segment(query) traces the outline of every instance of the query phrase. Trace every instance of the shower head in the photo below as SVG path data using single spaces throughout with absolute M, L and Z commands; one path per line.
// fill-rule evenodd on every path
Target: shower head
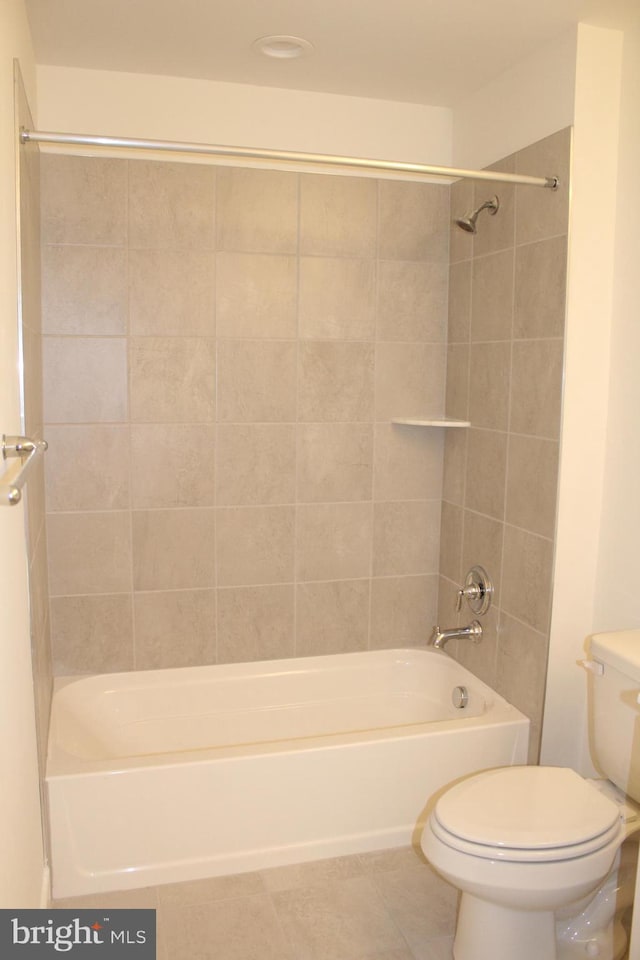
M 487 209 L 491 215 L 495 215 L 499 208 L 499 197 L 495 195 L 492 199 L 484 202 L 475 210 L 467 216 L 455 219 L 455 223 L 462 229 L 472 234 L 477 233 L 476 222 L 481 211 Z

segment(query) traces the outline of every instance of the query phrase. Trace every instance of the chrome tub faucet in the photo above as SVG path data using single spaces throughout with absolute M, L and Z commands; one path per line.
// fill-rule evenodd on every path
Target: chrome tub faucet
M 469 626 L 450 629 L 440 630 L 439 626 L 434 626 L 433 630 L 428 642 L 431 645 L 440 650 L 444 650 L 447 643 L 451 640 L 464 638 L 469 639 L 476 644 L 481 641 L 483 631 L 482 626 L 478 620 L 473 620 Z

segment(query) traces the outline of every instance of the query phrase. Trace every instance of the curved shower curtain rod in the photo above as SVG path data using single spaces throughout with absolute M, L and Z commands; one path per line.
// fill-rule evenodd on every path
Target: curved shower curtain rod
M 349 167 L 442 177 L 483 180 L 537 186 L 556 190 L 559 183 L 558 177 L 537 177 L 484 170 L 480 171 L 399 161 L 390 161 L 290 151 L 280 151 L 269 149 L 145 139 L 35 131 L 23 128 L 20 133 L 20 143 L 67 144 L 71 145 L 171 152 L 237 158 L 259 159 L 281 162 Z

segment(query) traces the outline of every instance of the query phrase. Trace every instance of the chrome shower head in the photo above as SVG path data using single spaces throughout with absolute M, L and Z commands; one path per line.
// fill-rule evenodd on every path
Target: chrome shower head
M 455 223 L 463 230 L 472 234 L 477 232 L 476 222 L 479 215 L 483 210 L 487 209 L 491 215 L 495 215 L 499 208 L 499 197 L 495 195 L 492 199 L 484 202 L 475 210 L 467 216 L 455 219 Z

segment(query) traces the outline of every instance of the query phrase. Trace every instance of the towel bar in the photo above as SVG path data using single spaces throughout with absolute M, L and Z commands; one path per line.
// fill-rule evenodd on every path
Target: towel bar
M 35 462 L 47 449 L 48 445 L 45 440 L 33 440 L 27 437 L 2 435 L 2 443 L 1 447 L 3 460 L 14 459 L 18 461 L 14 466 L 8 468 L 0 478 L 0 504 L 12 506 L 20 502 L 22 494 L 22 488 L 26 482 L 28 473 Z

